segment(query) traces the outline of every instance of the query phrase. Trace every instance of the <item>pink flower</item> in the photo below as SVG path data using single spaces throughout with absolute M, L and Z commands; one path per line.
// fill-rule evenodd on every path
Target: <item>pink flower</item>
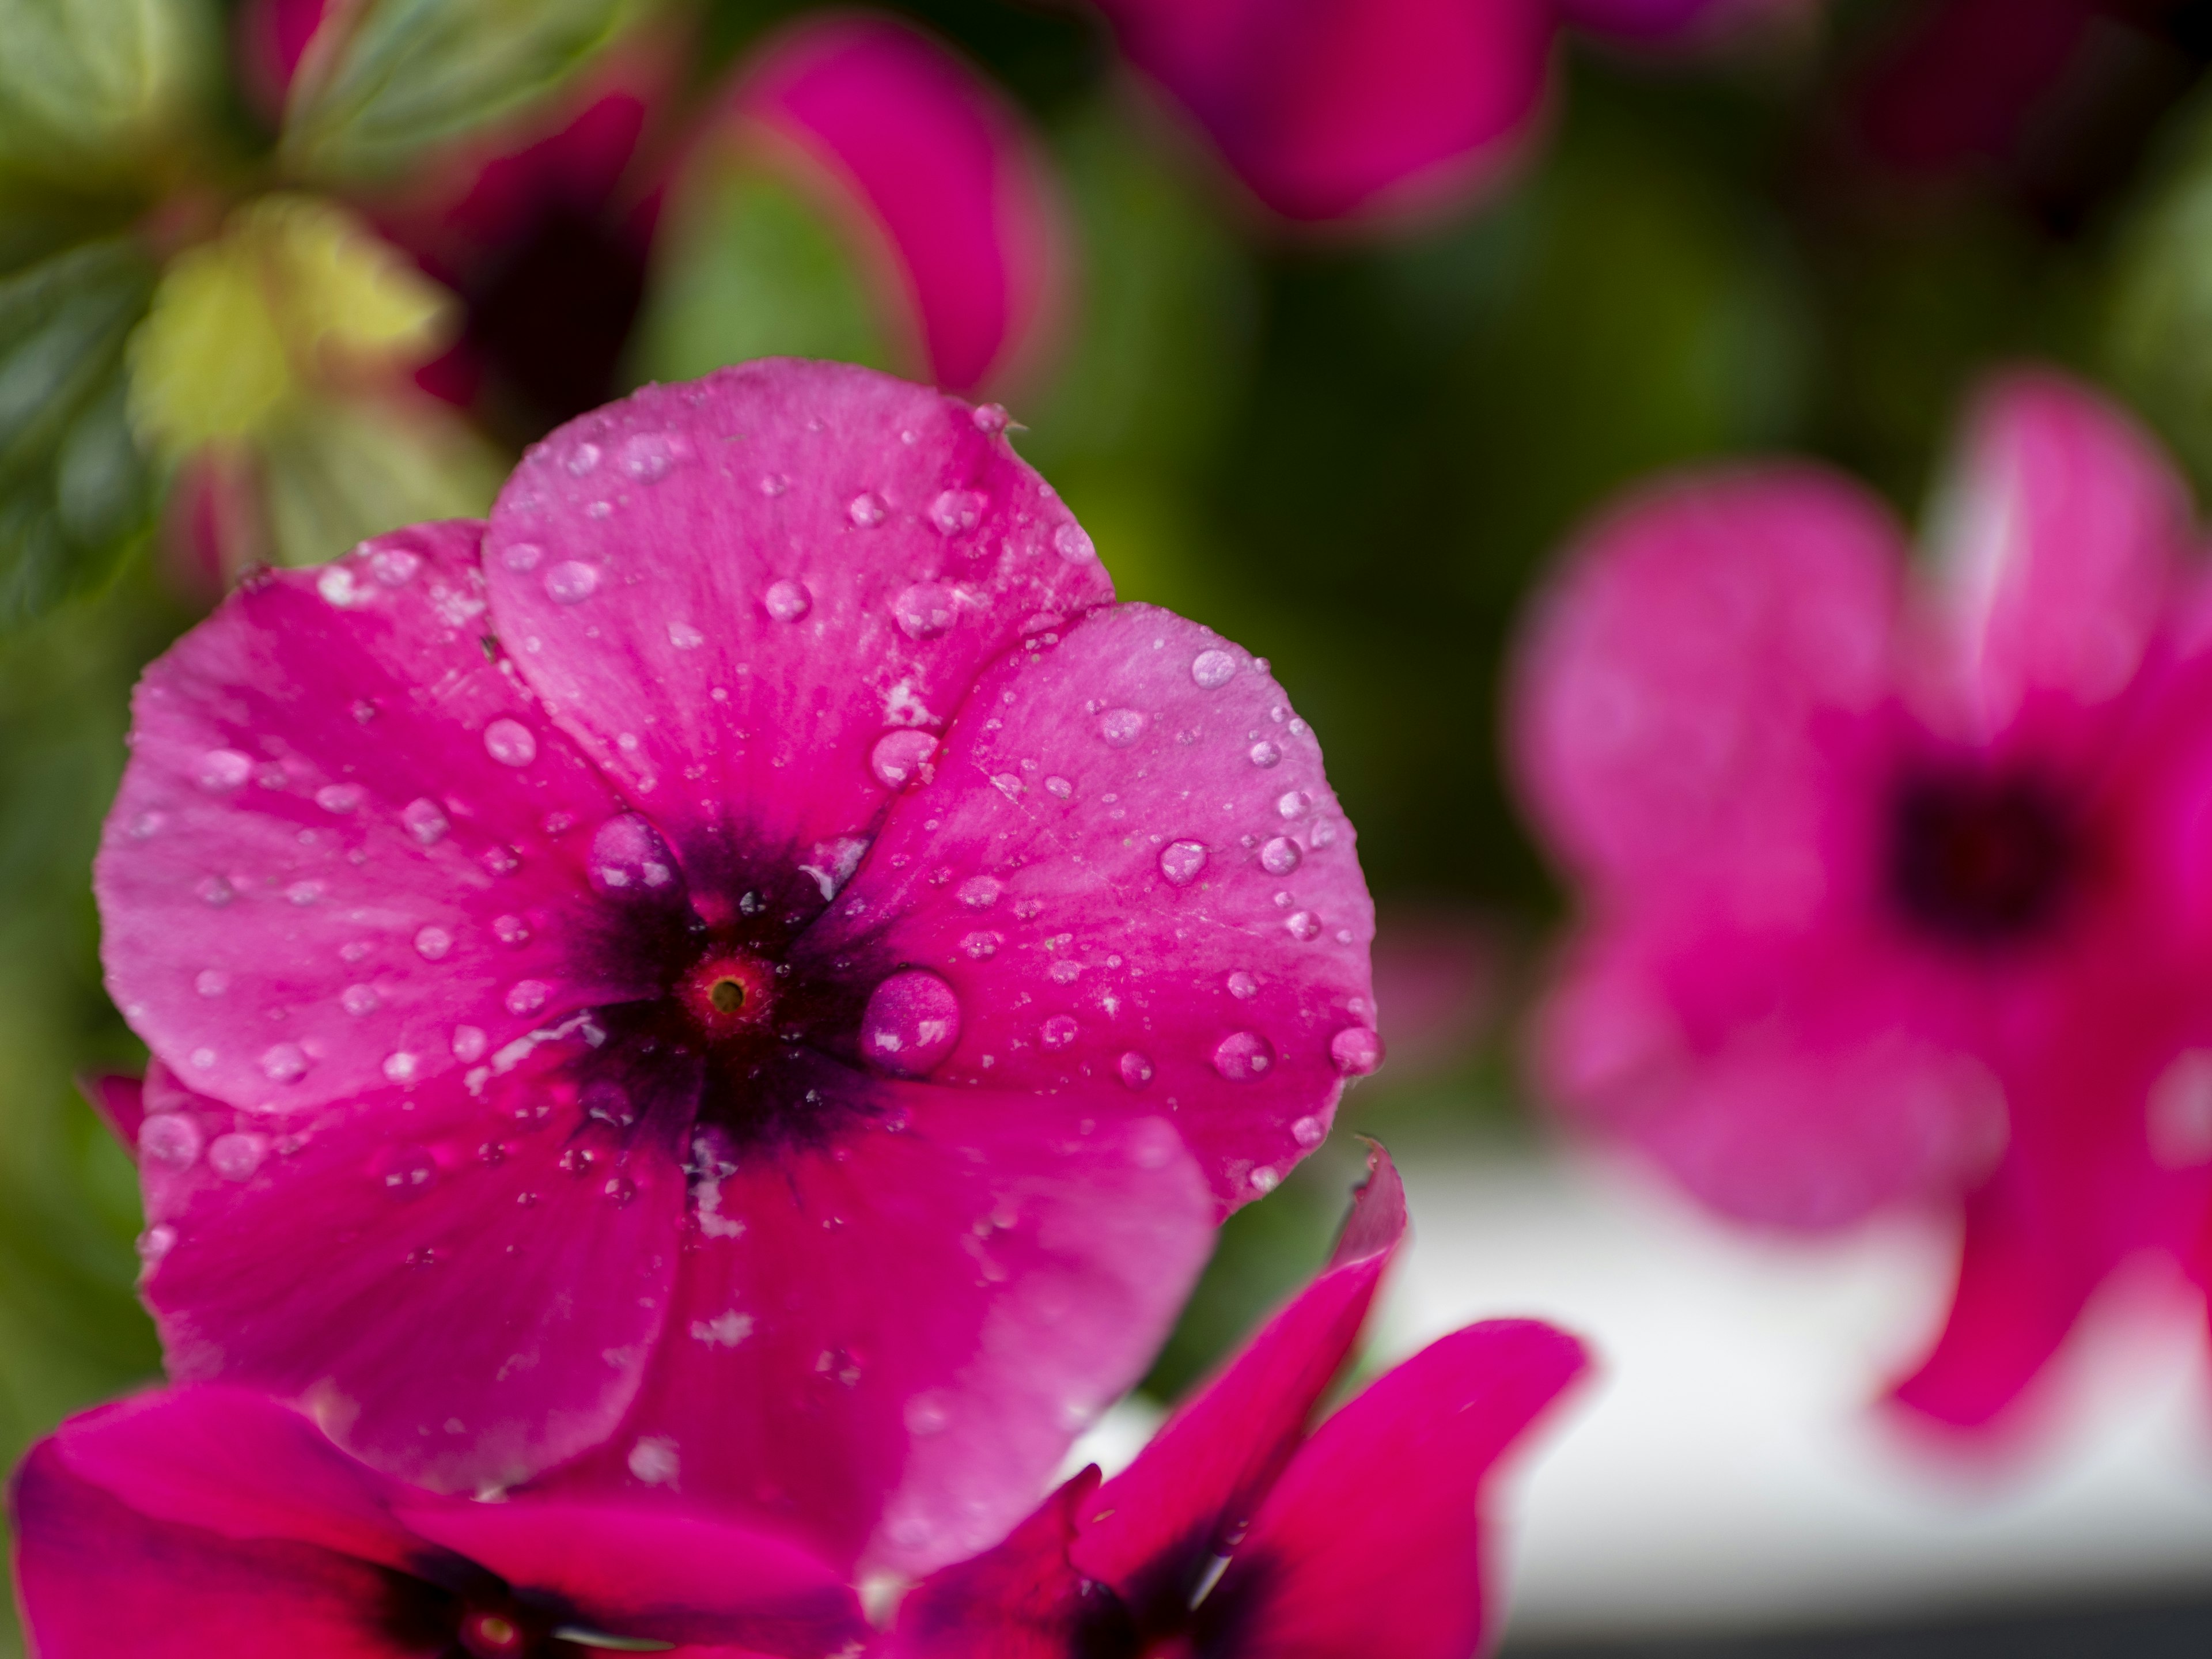
M 1256 659 L 1189 622 L 1112 597 L 1087 535 L 1003 439 L 1004 416 L 849 366 L 767 361 L 641 394 L 567 426 L 525 459 L 486 526 L 450 522 L 380 537 L 328 567 L 254 582 L 149 670 L 97 872 L 111 987 L 155 1056 L 137 1138 L 149 1212 L 147 1288 L 178 1380 L 228 1379 L 313 1403 L 350 1451 L 441 1491 L 510 1486 L 576 1458 L 558 1484 L 656 1490 L 772 1515 L 832 1561 L 930 1565 L 997 1538 L 1085 1419 L 1140 1373 L 1202 1262 L 1218 1216 L 1264 1191 L 1324 1136 L 1344 1075 L 1372 1066 L 1369 900 L 1314 738 Z
M 1527 799 L 1581 892 L 1585 919 L 1539 1032 L 1547 1088 L 1585 1122 L 1631 1139 L 1711 1206 L 1753 1223 L 1825 1230 L 1905 1200 L 1963 1207 L 1966 1243 L 1949 1328 L 1901 1398 L 1931 1418 L 1965 1426 L 1995 1417 L 2038 1372 L 2100 1279 L 2132 1251 L 2182 1249 L 2202 1206 L 2212 1139 L 2201 1052 L 2212 1030 L 2201 817 L 2212 796 L 2208 668 L 2187 494 L 2150 439 L 2100 398 L 2053 374 L 2018 374 L 1992 387 L 1973 418 L 1927 578 L 1908 579 L 1901 533 L 1858 486 L 1809 467 L 1781 465 L 1683 478 L 1647 491 L 1596 527 L 1541 604 L 1522 648 L 1515 733 Z
M 1402 1188 L 1380 1148 L 1330 1266 L 1173 1417 L 1126 1472 L 1100 1486 L 1095 1466 L 1066 1485 L 995 1550 L 925 1580 L 903 1602 L 890 1649 L 897 1659 L 1109 1659 L 1140 1654 L 1195 1652 L 1231 1659 L 1354 1654 L 1376 1659 L 1463 1659 L 1482 1643 L 1487 1603 L 1480 1543 L 1490 1525 L 1481 1496 L 1490 1470 L 1586 1364 L 1579 1344 L 1548 1327 L 1522 1320 L 1478 1324 L 1443 1338 L 1387 1374 L 1309 1434 L 1316 1410 L 1352 1348 L 1381 1275 L 1405 1230 Z
M 1772 0 L 1590 0 L 1558 7 L 1547 0 L 1099 0 L 1131 62 L 1183 106 L 1264 206 L 1291 221 L 1382 220 L 1452 206 L 1484 190 L 1508 171 L 1533 137 L 1545 101 L 1559 14 L 1583 26 L 1645 40 L 1678 34 L 1723 12 L 1749 10 Z
M 234 1659 L 398 1659 L 432 1653 L 489 1659 L 589 1652 L 616 1638 L 694 1659 L 845 1651 L 863 1630 L 853 1591 L 831 1571 L 776 1537 L 701 1518 L 613 1504 L 518 1502 L 495 1505 L 432 1495 L 384 1479 L 343 1455 L 306 1419 L 258 1395 L 217 1387 L 150 1394 L 77 1416 L 33 1449 L 16 1475 L 11 1496 L 21 1601 L 34 1650 L 47 1659 L 196 1659 L 217 1651 Z

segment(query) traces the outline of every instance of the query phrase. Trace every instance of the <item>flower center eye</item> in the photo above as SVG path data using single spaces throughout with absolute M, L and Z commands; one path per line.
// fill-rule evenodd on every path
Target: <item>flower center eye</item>
M 742 981 L 734 977 L 726 976 L 714 981 L 708 988 L 708 999 L 714 1010 L 725 1014 L 732 1014 L 741 1011 L 746 1000 L 745 988 Z
M 1893 893 L 1905 914 L 1928 931 L 1970 945 L 2011 941 L 2050 922 L 2079 872 L 2081 848 L 2063 805 L 2032 778 L 2013 777 L 1920 778 L 1905 782 L 1897 792 L 1893 809 L 1889 872 Z
M 507 1659 L 526 1652 L 527 1635 L 516 1621 L 497 1612 L 475 1611 L 464 1615 L 459 1630 L 460 1644 L 473 1659 Z
M 710 950 L 673 988 L 678 1000 L 684 1006 L 699 1035 L 719 1042 L 762 1028 L 775 997 L 776 980 L 771 963 L 742 949 L 726 947 Z

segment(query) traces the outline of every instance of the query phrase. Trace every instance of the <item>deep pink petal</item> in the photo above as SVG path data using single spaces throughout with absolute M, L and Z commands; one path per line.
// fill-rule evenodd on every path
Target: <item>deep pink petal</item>
M 636 1408 L 607 1449 L 552 1480 L 553 1490 L 653 1489 L 750 1510 L 836 1562 L 923 1571 L 991 1544 L 1026 1510 L 1073 1437 L 1142 1374 L 1212 1246 L 1213 1210 L 1201 1178 L 1166 1121 L 1034 1096 L 885 1082 L 879 1100 L 892 1125 L 824 1150 L 791 1149 L 775 1160 L 717 1161 L 702 1135 L 693 1212 L 669 1328 Z
M 421 1650 L 398 1639 L 383 1626 L 386 1573 L 368 1563 L 310 1544 L 284 1540 L 228 1539 L 185 1525 L 149 1519 L 69 1471 L 52 1443 L 38 1446 L 16 1474 L 12 1492 L 17 1586 L 33 1650 L 46 1659 L 421 1659 Z
M 1158 1579 L 1200 1568 L 1241 1532 L 1298 1445 L 1314 1411 L 1352 1349 L 1384 1269 L 1404 1233 L 1403 1190 L 1388 1155 L 1378 1146 L 1370 1151 L 1370 1178 L 1358 1191 L 1340 1248 L 1328 1267 L 1173 1415 L 1127 1470 L 1104 1485 L 1081 1513 L 1070 1558 L 1084 1575 L 1109 1584 L 1133 1603 L 1146 1603 L 1159 1593 Z
M 139 1127 L 144 1115 L 143 1079 L 125 1074 L 97 1073 L 80 1077 L 79 1088 L 84 1097 L 126 1149 L 135 1150 Z
M 1351 832 L 1324 779 L 1319 746 L 1260 662 L 1197 625 L 1146 605 L 1106 609 L 1038 636 L 984 673 L 933 763 L 933 779 L 901 797 L 857 877 L 806 940 L 808 953 L 832 958 L 862 952 L 928 969 L 952 985 L 962 1012 L 958 1045 L 933 1073 L 939 1083 L 1054 1091 L 1109 1110 L 1136 1103 L 1170 1112 L 1228 1208 L 1266 1191 L 1325 1136 L 1345 1073 L 1370 1070 L 1376 1059 L 1368 952 L 1374 922 Z
M 1464 195 L 1494 178 L 1535 117 L 1545 92 L 1553 21 L 1541 0 L 1297 0 L 1285 6 L 1258 0 L 1103 0 L 1130 60 L 1184 104 L 1264 204 L 1294 220 L 1328 221 L 1433 204 Z
M 402 1498 L 396 1510 L 412 1531 L 535 1593 L 560 1596 L 587 1625 L 628 1637 L 678 1643 L 734 1644 L 775 1654 L 814 1655 L 848 1651 L 866 1632 L 856 1596 L 843 1578 L 779 1536 L 696 1516 L 616 1505 L 521 1500 L 489 1504 Z
M 1079 526 L 1003 440 L 957 401 L 851 366 L 776 360 L 745 364 L 685 386 L 653 387 L 562 428 L 525 460 L 496 507 L 485 556 L 496 626 L 550 711 L 657 823 L 690 869 L 696 900 L 740 860 L 814 869 L 812 905 L 844 879 L 890 799 L 870 757 L 887 727 L 937 729 L 957 710 L 976 674 L 1042 617 L 1080 611 L 1110 599 L 1110 586 Z
M 1014 106 L 968 64 L 918 31 L 881 16 L 805 19 L 761 48 L 731 103 L 734 119 L 763 128 L 805 153 L 852 198 L 852 208 L 871 221 L 896 267 L 891 276 L 926 353 L 932 379 L 950 390 L 970 392 L 1037 343 L 1031 337 L 1061 306 L 1066 253 L 1060 245 L 1062 220 L 1042 154 Z
M 1067 1557 L 1079 1509 L 1092 1498 L 1100 1476 L 1094 1464 L 1065 1484 L 994 1549 L 931 1575 L 902 1600 L 888 1651 L 894 1659 L 1067 1659 L 1085 1613 L 1096 1598 L 1095 1587 L 1075 1571 Z
M 314 36 L 333 6 L 333 0 L 244 0 L 234 20 L 234 44 L 240 82 L 259 113 L 271 121 L 280 118 L 293 79 Z
M 95 868 L 109 987 L 136 1030 L 194 1088 L 245 1108 L 307 1108 L 403 1081 L 422 1085 L 506 1044 L 562 1010 L 637 994 L 622 962 L 599 951 L 601 923 L 583 871 L 590 832 L 621 803 L 533 702 L 495 649 L 475 556 L 479 527 L 454 522 L 394 532 L 316 572 L 272 573 L 253 581 L 149 669 L 135 700 L 133 750 Z
M 235 1382 L 303 1403 L 349 1450 L 392 1474 L 440 1490 L 507 1486 L 602 1441 L 635 1398 L 647 1353 L 666 1316 L 684 1191 L 681 1173 L 666 1156 L 623 1156 L 584 1121 L 562 1066 L 585 1042 L 574 1032 L 533 1052 L 499 1055 L 471 1085 L 454 1078 L 406 1097 L 395 1089 L 271 1124 L 200 1098 L 149 1117 L 139 1139 L 149 1216 L 147 1299 L 157 1316 L 173 1378 Z
M 1997 382 L 1985 393 L 1970 425 L 1942 545 L 1946 630 L 1955 647 L 1967 735 L 1984 738 L 2006 726 L 2033 693 L 2051 693 L 2087 706 L 2110 702 L 2133 678 L 2176 581 L 2192 530 L 2188 490 L 2154 440 L 2128 415 L 2079 384 L 2049 373 L 2020 373 Z
M 186 1387 L 149 1393 L 68 1419 L 48 1443 L 48 1454 L 75 1479 L 98 1488 L 149 1522 L 191 1528 L 227 1540 L 289 1541 L 394 1568 L 404 1568 L 421 1547 L 391 1509 L 397 1487 L 343 1454 L 303 1415 L 260 1394 L 222 1387 Z
M 1687 866 L 1727 868 L 1745 890 L 1803 887 L 1808 848 L 1819 848 L 1837 774 L 1866 738 L 1868 719 L 1889 693 L 1902 539 L 1886 512 L 1858 486 L 1809 468 L 1778 468 L 1674 481 L 1632 501 L 1598 525 L 1540 603 L 1517 661 L 1512 737 L 1517 769 L 1531 806 L 1568 862 L 1605 882 L 1641 885 L 1678 878 Z
M 1239 1651 L 1273 1659 L 1462 1659 L 1483 1644 L 1490 1597 L 1481 1543 L 1490 1527 L 1481 1489 L 1492 1468 L 1587 1365 L 1576 1340 L 1534 1322 L 1509 1321 L 1475 1325 L 1439 1340 L 1385 1375 L 1320 1428 L 1282 1474 L 1212 1594 L 1194 1615 L 1202 1626 L 1212 1615 L 1235 1630 Z

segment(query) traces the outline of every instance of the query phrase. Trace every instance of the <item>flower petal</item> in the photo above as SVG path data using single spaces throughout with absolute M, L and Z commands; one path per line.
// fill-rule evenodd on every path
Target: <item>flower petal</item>
M 844 1579 L 775 1534 L 750 1531 L 705 1518 L 616 1505 L 526 1500 L 489 1504 L 403 1498 L 397 1511 L 413 1531 L 538 1595 L 556 1597 L 576 1610 L 578 1622 L 631 1638 L 675 1643 L 732 1644 L 774 1654 L 816 1655 L 849 1651 L 866 1632 L 857 1599 Z
M 1328 221 L 1453 200 L 1491 181 L 1534 118 L 1545 92 L 1553 29 L 1550 8 L 1536 0 L 1309 0 L 1289 9 L 1261 0 L 1102 0 L 1130 60 L 1183 103 L 1265 205 L 1294 220 Z
M 1197 1587 L 1193 1576 L 1240 1533 L 1295 1451 L 1320 1401 L 1352 1349 L 1384 1269 L 1404 1234 L 1403 1189 L 1386 1152 L 1372 1147 L 1370 1180 L 1358 1190 L 1340 1247 L 1328 1268 L 1266 1325 L 1223 1370 L 1182 1404 L 1126 1471 L 1105 1484 L 1082 1512 L 1070 1557 L 1080 1572 L 1110 1586 L 1140 1613 L 1161 1596 L 1189 1596 Z
M 498 1048 L 564 1009 L 637 994 L 620 958 L 599 951 L 599 913 L 582 871 L 589 830 L 621 804 L 490 654 L 474 525 L 454 523 L 394 532 L 318 572 L 272 573 L 252 582 L 148 670 L 135 703 L 133 751 L 95 868 L 109 987 L 137 1031 L 193 1088 L 246 1108 L 301 1109 L 448 1072 L 475 1049 Z M 510 1010 L 517 985 L 536 988 L 526 1012 Z
M 1066 1482 L 998 1547 L 930 1576 L 902 1599 L 888 1651 L 897 1659 L 1060 1659 L 1075 1651 L 1079 1629 L 1095 1601 L 1091 1584 L 1071 1566 L 1067 1550 L 1075 1534 L 1077 1512 L 1093 1498 L 1100 1474 L 1094 1464 Z
M 951 391 L 972 392 L 1035 343 L 1030 336 L 1065 303 L 1060 206 L 1052 198 L 1043 159 L 1014 107 L 964 62 L 920 32 L 885 18 L 859 15 L 805 20 L 764 46 L 732 101 L 735 116 L 795 145 L 854 196 L 853 208 L 871 218 L 897 266 L 892 280 L 912 311 L 912 327 L 924 343 L 932 379 Z
M 1528 802 L 1569 863 L 1603 882 L 1641 885 L 1676 878 L 1690 866 L 1734 870 L 1755 888 L 1777 863 L 1817 844 L 1835 777 L 1889 690 L 1903 544 L 1887 514 L 1857 485 L 1804 467 L 1680 478 L 1638 499 L 1595 527 L 1544 597 L 1527 630 L 1516 669 L 1512 731 L 1516 768 Z
M 1322 1425 L 1283 1473 L 1195 1620 L 1234 1628 L 1241 1651 L 1316 1659 L 1360 1659 L 1380 1653 L 1399 1659 L 1463 1659 L 1483 1644 L 1487 1586 L 1480 1546 L 1488 1527 L 1480 1491 L 1492 1467 L 1587 1365 L 1575 1340 L 1535 1322 L 1503 1321 L 1473 1326 L 1443 1339 L 1391 1370 Z
M 162 1241 L 145 1284 L 173 1378 L 236 1382 L 303 1403 L 347 1449 L 380 1468 L 433 1489 L 471 1491 L 512 1485 L 602 1441 L 630 1404 L 667 1309 L 684 1182 L 665 1156 L 621 1157 L 579 1124 L 572 1086 L 557 1072 L 566 1044 L 552 1042 L 489 1079 L 482 1099 L 456 1079 L 403 1099 L 398 1090 L 287 1120 L 283 1133 L 204 1098 L 149 1118 L 140 1145 L 151 1238 Z
M 80 1076 L 78 1082 L 80 1091 L 99 1116 L 127 1149 L 135 1149 L 144 1112 L 143 1079 L 125 1074 L 98 1073 Z
M 1323 777 L 1319 746 L 1259 661 L 1195 624 L 1147 605 L 1097 611 L 1060 633 L 1045 632 L 984 673 L 934 763 L 934 780 L 900 799 L 858 876 L 803 943 L 812 957 L 929 969 L 951 984 L 963 1012 L 958 1046 L 931 1073 L 939 1083 L 1067 1092 L 1110 1109 L 1133 1100 L 1169 1109 L 1226 1208 L 1262 1194 L 1324 1138 L 1346 1073 L 1370 1070 L 1376 1059 L 1368 956 L 1374 923 L 1352 835 Z
M 693 1203 L 701 1233 L 682 1255 L 674 1313 L 640 1402 L 613 1444 L 552 1481 L 558 1491 L 655 1487 L 758 1512 L 836 1563 L 921 1571 L 989 1545 L 1025 1510 L 1074 1435 L 1138 1378 L 1151 1360 L 1212 1243 L 1212 1210 L 1202 1181 L 1167 1123 L 1035 1097 L 884 1083 L 880 1100 L 896 1127 L 737 1168 L 701 1146 Z
M 2008 726 L 2033 693 L 2053 693 L 2081 705 L 2106 702 L 2132 681 L 2164 605 L 2172 598 L 2192 531 L 2188 491 L 2154 440 L 2118 408 L 2076 383 L 2050 373 L 2016 373 L 1988 389 L 1971 422 L 1940 544 L 1944 595 L 1971 737 L 1986 737 Z
M 185 1525 L 149 1519 L 72 1473 L 50 1443 L 35 1448 L 16 1474 L 13 1488 L 17 1580 L 26 1627 L 42 1659 L 200 1659 L 215 1651 L 232 1659 L 290 1659 L 305 1653 L 324 1659 L 414 1659 L 420 1650 L 383 1626 L 387 1573 L 371 1564 L 315 1546 L 287 1540 L 228 1539 Z
M 871 834 L 889 799 L 869 760 L 886 727 L 937 728 L 957 709 L 981 665 L 1005 653 L 1027 625 L 1110 599 L 1110 586 L 1079 529 L 1040 479 L 964 404 L 848 365 L 775 360 L 740 365 L 687 386 L 653 387 L 562 428 L 528 456 L 499 501 L 487 543 L 486 570 L 499 629 L 548 708 L 654 820 L 680 855 L 707 920 L 719 887 L 765 858 L 794 870 L 812 862 L 828 891 L 850 870 L 836 854 Z

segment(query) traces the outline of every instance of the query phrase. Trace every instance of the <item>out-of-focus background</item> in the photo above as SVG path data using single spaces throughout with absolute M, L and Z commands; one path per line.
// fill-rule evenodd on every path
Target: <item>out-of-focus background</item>
M 1089 526 L 1121 593 L 1192 614 L 1266 655 L 1322 739 L 1382 915 L 1375 964 L 1389 1064 L 1348 1095 L 1335 1143 L 1228 1227 L 1218 1261 L 1147 1389 L 1169 1399 L 1322 1256 L 1364 1133 L 1387 1137 L 1406 1166 L 1417 1238 L 1382 1323 L 1385 1357 L 1480 1312 L 1542 1312 L 1592 1337 L 1607 1369 L 1521 1483 L 1515 1644 L 1535 1650 L 2164 1655 L 2212 1650 L 2212 1415 L 2198 1310 L 2152 1277 L 2106 1298 L 2064 1363 L 2034 1446 L 2002 1469 L 1929 1458 L 1869 1408 L 1940 1317 L 1955 1238 L 1912 1217 L 1789 1249 L 1724 1231 L 1634 1169 L 1562 1144 L 1527 1097 L 1516 1036 L 1565 902 L 1511 804 L 1499 761 L 1498 677 L 1515 619 L 1549 553 L 1607 495 L 1656 468 L 1741 453 L 1810 453 L 1864 477 L 1914 521 L 1966 389 L 1988 367 L 2031 355 L 2071 368 L 2124 397 L 2212 488 L 2212 15 L 2198 0 L 1780 0 L 1727 7 L 1682 33 L 1571 27 L 1541 3 L 1527 90 L 1472 169 L 1345 212 L 1263 175 L 1138 60 L 1156 8 L 947 0 L 849 9 L 719 0 L 218 4 L 210 0 L 62 0 L 0 9 L 0 1456 L 157 1366 L 151 1329 L 133 1300 L 136 1181 L 73 1079 L 143 1060 L 101 988 L 88 872 L 139 667 L 256 562 L 316 562 L 396 522 L 483 509 L 520 445 L 625 387 L 771 351 L 857 357 L 1007 404 L 1020 445 Z M 1362 9 L 1278 0 L 1280 31 Z M 1138 1432 L 1142 1401 L 1101 1432 Z

